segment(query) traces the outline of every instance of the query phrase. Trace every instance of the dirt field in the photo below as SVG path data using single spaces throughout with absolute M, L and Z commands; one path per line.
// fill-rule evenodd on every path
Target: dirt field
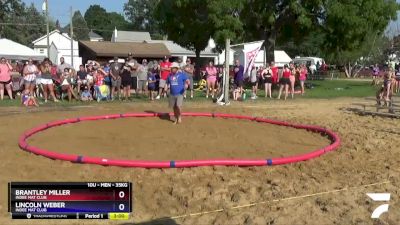
M 240 168 L 234 167 L 204 167 L 184 169 L 138 169 L 76 164 L 52 160 L 22 151 L 17 146 L 18 136 L 25 130 L 42 123 L 62 118 L 115 113 L 153 111 L 168 111 L 165 104 L 154 103 L 106 104 L 94 107 L 44 108 L 28 112 L 20 108 L 0 108 L 0 153 L 3 161 L 0 165 L 0 218 L 0 224 L 147 224 L 359 224 L 399 224 L 400 218 L 400 120 L 355 115 L 345 110 L 356 99 L 338 99 L 334 100 L 314 100 L 276 101 L 265 103 L 237 103 L 227 107 L 219 107 L 209 103 L 185 103 L 185 111 L 225 112 L 267 117 L 299 123 L 322 125 L 336 131 L 341 136 L 343 144 L 339 150 L 310 161 L 285 166 Z M 326 145 L 328 141 L 323 137 L 300 130 L 242 121 L 198 118 L 185 119 L 183 125 L 173 126 L 169 121 L 154 119 L 128 119 L 82 123 L 51 129 L 33 138 L 30 143 L 62 152 L 81 153 L 118 158 L 165 159 L 175 159 L 237 157 L 262 158 L 303 152 Z M 7 182 L 14 181 L 117 181 L 132 181 L 134 185 L 134 212 L 131 220 L 122 222 L 100 221 L 12 221 L 7 211 Z M 382 215 L 380 219 L 370 219 L 372 211 L 382 203 L 371 201 L 366 194 L 372 192 L 391 192 L 389 212 Z M 156 141 L 135 141 L 148 139 L 156 139 Z M 166 143 L 163 151 L 161 143 Z M 99 138 L 106 136 L 110 139 Z

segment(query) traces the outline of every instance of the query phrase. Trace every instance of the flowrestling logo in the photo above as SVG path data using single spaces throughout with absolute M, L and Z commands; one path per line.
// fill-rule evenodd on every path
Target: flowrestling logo
M 385 202 L 389 202 L 390 200 L 390 193 L 367 193 L 367 197 L 368 196 L 374 201 Z M 378 219 L 383 213 L 388 212 L 389 208 L 389 204 L 383 204 L 379 206 L 372 212 L 371 218 L 376 219 Z

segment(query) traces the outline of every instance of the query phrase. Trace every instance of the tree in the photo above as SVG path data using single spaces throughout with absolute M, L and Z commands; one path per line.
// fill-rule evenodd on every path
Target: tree
M 214 32 L 214 27 L 211 21 L 208 17 L 207 1 L 199 0 L 161 0 L 157 6 L 155 14 L 162 28 L 167 34 L 169 39 L 186 48 L 194 51 L 196 55 L 196 66 L 199 67 L 200 52 L 206 48 L 210 38 Z M 199 68 L 195 70 L 199 73 Z
M 36 9 L 32 2 L 28 7 L 23 3 L 19 0 L 8 0 L 4 1 L 0 1 L 0 19 L 4 24 L 0 26 L 0 36 L 13 40 L 22 44 L 30 46 L 32 45 L 32 41 L 46 34 L 46 20 L 44 15 Z M 52 30 L 54 27 L 54 23 L 50 20 L 50 26 Z
M 114 29 L 124 29 L 128 27 L 128 23 L 122 15 L 114 12 L 108 13 L 105 9 L 98 5 L 91 5 L 85 13 L 84 17 L 86 21 L 89 28 L 93 30 L 104 38 L 104 40 L 110 40 Z
M 159 23 L 154 17 L 154 13 L 158 3 L 164 1 L 156 0 L 128 0 L 128 2 L 124 4 L 124 13 L 130 23 L 130 27 L 135 30 L 144 31 L 149 31 L 153 38 L 157 39 L 161 39 L 162 33 L 159 27 Z
M 61 26 L 59 21 L 57 18 L 56 23 L 55 25 L 57 30 L 61 30 Z
M 245 2 L 242 0 L 229 0 L 231 1 L 223 0 L 208 0 L 207 5 L 207 9 L 209 12 L 209 19 L 212 26 L 212 36 L 216 43 L 216 51 L 221 52 L 225 47 L 225 41 L 228 37 L 233 43 L 235 43 L 243 41 L 244 33 L 243 24 L 239 16 L 240 11 L 242 10 Z
M 285 1 L 275 0 L 248 0 L 240 14 L 241 19 L 244 25 L 245 35 L 245 40 L 264 40 L 263 46 L 266 48 L 267 61 L 274 61 L 274 51 L 277 39 L 283 41 L 287 38 L 301 36 L 313 27 L 313 25 L 318 24 L 318 21 L 322 12 L 322 1 L 318 0 L 289 0 Z
M 73 30 L 73 38 L 76 40 L 88 40 L 89 38 L 89 30 L 87 24 L 80 11 L 78 10 L 79 11 L 75 11 L 73 17 L 72 16 Z
M 370 53 L 377 45 L 377 41 L 382 35 L 390 20 L 396 20 L 396 11 L 399 7 L 395 0 L 368 0 L 347 2 L 338 0 L 330 2 L 327 6 L 326 19 L 322 22 L 326 36 L 325 42 L 323 47 L 333 61 L 345 66 L 346 75 L 349 77 L 357 75 L 360 67 L 360 57 L 369 58 Z M 343 21 L 341 24 L 336 21 Z

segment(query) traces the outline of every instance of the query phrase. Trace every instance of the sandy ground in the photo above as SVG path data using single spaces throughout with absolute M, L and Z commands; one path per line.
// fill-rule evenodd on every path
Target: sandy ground
M 345 110 L 355 99 L 338 99 L 334 100 L 314 100 L 276 101 L 265 103 L 236 103 L 228 107 L 219 107 L 209 103 L 186 103 L 185 111 L 225 112 L 274 118 L 293 122 L 325 126 L 339 133 L 343 142 L 339 150 L 310 161 L 281 166 L 267 167 L 205 167 L 181 169 L 138 169 L 76 164 L 51 160 L 22 151 L 17 146 L 18 137 L 25 130 L 42 123 L 62 118 L 113 113 L 153 111 L 167 111 L 166 104 L 148 103 L 113 104 L 94 107 L 54 108 L 43 108 L 28 112 L 20 108 L 0 108 L 0 153 L 3 160 L 0 166 L 0 216 L 0 224 L 150 224 L 361 224 L 399 224 L 400 218 L 400 129 L 400 120 L 356 115 Z M 259 157 L 305 151 L 310 147 L 316 147 L 326 144 L 326 139 L 318 135 L 292 129 L 247 122 L 195 118 L 186 119 L 182 125 L 174 127 L 167 121 L 155 119 L 137 122 L 133 119 L 115 121 L 115 127 L 108 121 L 95 122 L 56 128 L 39 135 L 32 140 L 34 144 L 55 149 L 61 152 L 84 152 L 90 154 L 97 152 L 107 156 L 152 158 L 157 156 L 161 159 L 213 156 L 218 157 L 226 153 L 230 157 L 240 156 Z M 7 182 L 14 181 L 116 181 L 131 181 L 134 185 L 134 214 L 129 221 L 116 222 L 110 221 L 12 221 L 7 211 Z M 391 192 L 389 212 L 382 215 L 380 219 L 370 219 L 371 212 L 382 203 L 374 202 L 365 195 L 371 192 Z M 160 143 L 130 142 L 137 134 L 139 138 L 159 137 L 172 145 L 162 154 L 146 153 L 145 149 L 159 151 Z M 178 153 L 174 155 L 173 136 L 181 132 L 185 140 L 174 147 Z M 98 141 L 97 135 L 113 136 L 114 141 L 123 145 Z M 95 148 L 77 137 L 98 142 L 102 147 Z M 188 148 L 191 138 L 194 142 L 193 151 Z M 221 142 L 212 140 L 218 139 L 227 134 Z M 246 137 L 253 129 L 255 134 Z M 200 138 L 212 139 L 205 142 Z M 63 138 L 68 140 L 56 142 Z M 364 185 L 379 183 L 373 186 Z
M 31 145 L 64 153 L 71 153 L 80 155 L 124 159 L 153 160 L 187 160 L 221 158 L 236 158 L 263 159 L 301 154 L 330 144 L 329 139 L 318 134 L 299 129 L 295 129 L 263 123 L 233 119 L 192 117 L 184 119 L 184 123 L 180 125 L 174 125 L 170 120 L 155 118 L 128 118 L 113 120 L 108 120 L 84 122 L 62 126 L 47 130 L 32 137 L 28 143 Z

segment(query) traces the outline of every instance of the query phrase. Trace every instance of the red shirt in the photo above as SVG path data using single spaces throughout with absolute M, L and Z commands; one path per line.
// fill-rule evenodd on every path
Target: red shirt
M 281 77 L 285 78 L 289 78 L 292 74 L 290 69 L 284 69 L 283 74 L 283 76 Z
M 271 67 L 272 73 L 272 79 L 274 83 L 276 83 L 278 79 L 278 70 L 279 68 L 275 66 L 273 67 Z
M 160 64 L 161 70 L 161 79 L 166 80 L 167 80 L 168 76 L 169 76 L 170 72 L 169 70 L 164 70 L 161 68 L 165 67 L 170 68 L 170 67 L 172 63 L 170 62 L 163 62 Z
M 104 83 L 104 76 L 101 72 L 97 72 L 95 76 L 96 76 L 96 86 L 102 86 Z

